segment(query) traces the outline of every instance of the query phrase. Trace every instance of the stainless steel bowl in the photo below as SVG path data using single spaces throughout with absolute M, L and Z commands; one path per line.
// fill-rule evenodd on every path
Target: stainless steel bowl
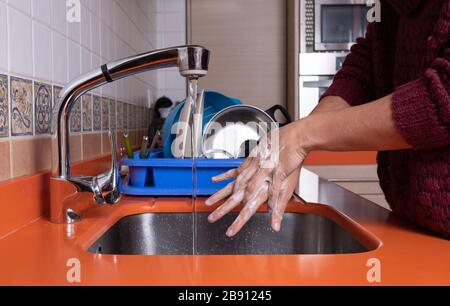
M 229 159 L 231 155 L 235 158 L 247 157 L 243 155 L 246 150 L 242 150 L 243 145 L 245 147 L 247 143 L 256 143 L 259 139 L 267 134 L 272 128 L 277 126 L 276 121 L 266 112 L 256 107 L 247 105 L 239 105 L 226 108 L 215 115 L 205 127 L 202 139 L 202 150 L 205 157 L 216 159 Z M 227 151 L 227 154 L 222 153 Z

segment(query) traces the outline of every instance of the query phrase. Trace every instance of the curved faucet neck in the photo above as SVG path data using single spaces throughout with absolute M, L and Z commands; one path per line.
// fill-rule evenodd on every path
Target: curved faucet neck
M 209 57 L 209 51 L 203 47 L 191 45 L 193 46 L 185 46 L 175 47 L 152 51 L 133 56 L 109 63 L 80 76 L 71 82 L 62 90 L 60 99 L 54 109 L 53 116 L 54 128 L 56 128 L 58 153 L 57 162 L 52 163 L 56 168 L 52 172 L 59 177 L 64 178 L 70 177 L 70 162 L 69 123 L 70 111 L 75 103 L 82 95 L 95 88 L 114 81 L 133 75 L 147 71 L 171 67 L 179 67 L 181 76 L 190 77 L 197 77 L 205 75 L 208 71 Z

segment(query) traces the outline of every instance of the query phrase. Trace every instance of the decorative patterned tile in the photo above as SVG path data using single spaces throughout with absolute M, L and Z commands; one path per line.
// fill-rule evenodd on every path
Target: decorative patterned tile
M 110 99 L 109 110 L 109 115 L 110 129 L 114 130 L 117 128 L 116 119 L 116 102 L 114 99 Z
M 51 132 L 51 127 L 52 105 L 52 90 L 51 85 L 35 82 L 34 85 L 35 112 L 35 135 L 50 134 Z
M 8 137 L 9 135 L 9 121 L 8 117 L 9 113 L 8 108 L 8 77 L 5 75 L 0 75 L 0 137 Z
M 117 125 L 117 130 L 123 130 L 123 103 L 119 101 L 117 101 L 116 107 L 117 115 L 116 113 Z
M 53 88 L 53 102 L 52 107 L 53 109 L 58 102 L 59 102 L 60 95 L 63 88 L 59 86 L 54 85 Z
M 55 116 L 58 114 L 52 113 L 58 109 L 56 105 L 59 103 L 60 95 L 63 88 L 59 86 L 55 85 L 53 86 L 53 90 L 52 109 L 51 129 L 51 133 L 54 134 L 56 130 L 56 127 L 57 119 Z
M 93 127 L 94 131 L 100 131 L 102 127 L 101 110 L 101 97 L 99 96 L 94 95 L 93 98 Z
M 32 81 L 14 77 L 11 77 L 10 96 L 11 94 L 11 135 L 16 136 L 33 135 L 33 110 L 32 87 Z
M 83 131 L 87 132 L 92 131 L 93 121 L 93 114 L 92 97 L 90 94 L 86 94 L 82 96 L 82 123 Z
M 105 97 L 102 97 L 102 130 L 104 131 L 108 131 L 109 129 L 109 99 Z
M 128 130 L 129 127 L 128 122 L 129 122 L 128 111 L 129 108 L 127 103 L 122 103 L 123 119 L 123 128 L 124 130 Z
M 70 112 L 70 131 L 76 133 L 82 132 L 81 131 L 81 99 L 77 99 Z

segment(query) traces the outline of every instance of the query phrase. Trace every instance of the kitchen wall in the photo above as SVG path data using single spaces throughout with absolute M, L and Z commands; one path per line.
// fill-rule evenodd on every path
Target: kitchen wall
M 173 44 L 181 44 L 185 42 L 184 0 L 81 0 L 81 21 L 71 23 L 67 21 L 66 0 L 0 0 L 0 181 L 49 170 L 51 164 L 50 125 L 52 108 L 62 87 L 76 76 L 111 60 Z M 165 94 L 174 99 L 181 99 L 185 94 L 185 81 L 172 70 L 165 72 L 151 72 L 122 80 L 95 90 L 83 97 L 72 110 L 71 121 L 71 156 L 73 161 L 87 160 L 110 153 L 107 132 L 111 128 L 128 132 L 134 145 L 138 144 L 148 124 L 148 107 L 159 96 Z
M 186 0 L 158 0 L 156 10 L 157 10 L 158 28 L 158 48 L 163 48 L 186 44 Z M 159 96 L 165 95 L 175 101 L 180 101 L 186 97 L 186 83 L 185 78 L 181 77 L 177 68 L 172 68 L 162 71 L 164 70 L 158 72 L 158 92 Z
M 287 92 L 286 49 L 286 5 L 287 1 L 261 0 L 188 0 L 188 39 L 190 43 L 205 45 L 211 50 L 210 69 L 207 77 L 200 79 L 200 87 L 216 90 L 233 97 L 239 98 L 245 103 L 266 109 L 276 104 L 286 105 Z

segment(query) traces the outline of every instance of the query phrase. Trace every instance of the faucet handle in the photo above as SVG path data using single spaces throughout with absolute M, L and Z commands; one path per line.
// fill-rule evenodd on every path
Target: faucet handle
M 116 137 L 115 132 L 110 130 L 109 133 L 109 137 L 111 148 L 111 165 L 110 170 L 104 173 L 98 175 L 94 178 L 92 186 L 93 186 L 94 200 L 99 204 L 115 204 L 119 201 L 121 197 L 120 190 L 120 178 L 118 161 L 117 152 Z
M 111 146 L 111 167 L 109 175 L 110 177 L 109 188 L 108 192 L 104 196 L 106 203 L 111 204 L 115 204 L 119 201 L 121 197 L 120 190 L 120 181 L 119 164 L 118 160 L 117 147 L 116 134 L 115 130 L 111 131 L 110 129 L 109 134 L 109 138 Z

